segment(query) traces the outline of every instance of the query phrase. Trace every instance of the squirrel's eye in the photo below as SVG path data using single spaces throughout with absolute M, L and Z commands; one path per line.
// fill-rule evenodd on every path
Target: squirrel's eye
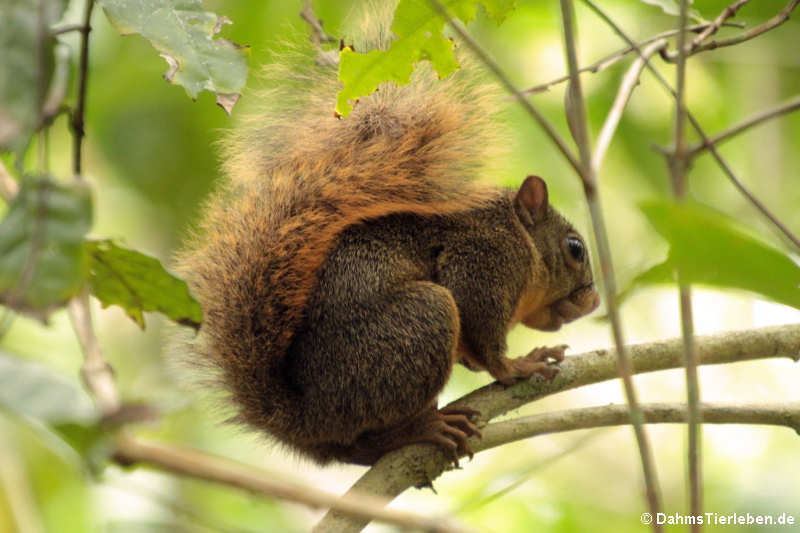
M 566 240 L 567 250 L 573 260 L 579 263 L 583 261 L 585 254 L 585 248 L 583 243 L 578 237 L 569 236 Z

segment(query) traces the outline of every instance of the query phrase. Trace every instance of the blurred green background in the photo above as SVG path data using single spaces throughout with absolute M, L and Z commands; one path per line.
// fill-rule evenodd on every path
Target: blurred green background
M 220 176 L 216 141 L 249 107 L 247 93 L 229 118 L 206 92 L 193 103 L 181 89 L 162 80 L 166 65 L 142 37 L 118 37 L 98 8 L 93 19 L 84 168 L 94 190 L 96 211 L 93 235 L 114 237 L 169 264 L 172 253 L 202 214 L 202 202 Z M 112 465 L 95 475 L 65 446 L 36 424 L 0 413 L 0 532 L 64 532 L 196 532 L 306 531 L 322 513 L 140 468 L 128 471 Z M 539 437 L 481 454 L 436 482 L 437 492 L 410 490 L 395 502 L 399 507 L 429 514 L 456 512 L 462 521 L 487 532 L 609 532 L 646 531 L 638 516 L 645 510 L 638 455 L 631 430 L 626 427 Z M 135 428 L 139 434 L 232 457 L 337 493 L 346 489 L 364 469 L 350 466 L 319 468 L 275 448 L 262 437 L 224 424 L 225 409 L 177 368 L 167 347 L 175 330 L 151 314 L 144 333 L 117 308 L 98 309 L 95 318 L 102 347 L 115 370 L 123 399 L 153 403 L 166 413 L 157 423 Z M 667 248 L 637 211 L 637 201 L 669 194 L 667 166 L 653 146 L 670 144 L 674 108 L 666 93 L 645 73 L 625 113 L 599 179 L 619 284 L 662 259 Z M 705 510 L 718 513 L 791 514 L 800 522 L 800 438 L 788 429 L 747 426 L 704 427 Z M 709 133 L 718 132 L 756 111 L 800 93 L 800 23 L 792 19 L 778 29 L 748 43 L 695 56 L 688 65 L 688 105 Z M 719 150 L 743 180 L 794 232 L 800 232 L 800 116 L 795 114 L 767 123 L 723 145 Z M 542 83 L 565 73 L 558 1 L 518 1 L 518 9 L 498 28 L 482 15 L 468 28 L 521 87 Z M 513 187 L 531 172 L 547 178 L 551 199 L 586 236 L 590 234 L 581 186 L 569 167 L 520 107 L 510 101 L 506 124 L 515 147 L 496 181 Z M 205 1 L 206 8 L 232 20 L 221 35 L 251 47 L 249 86 L 258 86 L 258 69 L 287 43 L 308 40 L 308 26 L 298 17 L 302 1 Z M 700 370 L 702 399 L 750 403 L 798 401 L 800 368 L 786 360 L 745 363 Z M 77 384 L 82 355 L 63 310 L 47 326 L 16 316 L 0 339 L 0 350 L 45 365 Z M 695 299 L 696 329 L 700 334 L 800 321 L 799 312 L 740 293 L 698 290 Z M 732 187 L 708 155 L 698 158 L 690 174 L 690 195 L 738 219 L 765 240 L 782 246 L 774 231 Z M 676 293 L 666 288 L 638 292 L 621 310 L 628 341 L 652 340 L 680 334 Z M 687 513 L 684 426 L 649 426 L 667 513 Z M 573 353 L 611 345 L 606 323 L 588 317 L 551 335 L 517 329 L 510 336 L 511 353 L 520 354 L 537 345 L 568 343 Z M 643 38 L 673 27 L 677 20 L 656 7 L 632 0 L 608 0 L 603 4 L 630 34 Z M 631 58 L 597 74 L 583 75 L 593 132 L 597 133 Z M 610 382 L 550 397 L 520 411 L 530 413 L 624 401 L 619 383 Z M 591 62 L 623 46 L 617 37 L 577 1 L 581 63 Z M 682 401 L 686 394 L 681 370 L 635 378 L 642 401 Z M 313 6 L 330 34 L 341 35 L 344 20 L 363 11 L 363 2 L 316 1 Z M 55 176 L 68 177 L 71 138 L 63 115 L 51 129 L 51 166 Z M 743 7 L 735 20 L 752 27 L 783 9 L 785 0 L 762 0 Z M 457 369 L 441 400 L 446 402 L 490 381 L 488 376 Z M 567 137 L 562 105 L 564 85 L 532 98 Z M 730 2 L 715 0 L 694 3 L 694 8 L 711 20 Z M 705 531 L 789 531 L 791 527 L 710 526 Z M 509 494 L 484 504 L 476 503 L 522 476 L 528 479 Z M 83 1 L 71 2 L 65 22 L 78 22 Z M 656 59 L 657 67 L 674 80 L 674 68 Z M 67 34 L 61 40 L 74 48 L 78 36 Z M 726 27 L 723 36 L 741 31 Z M 373 525 L 371 532 L 392 529 Z

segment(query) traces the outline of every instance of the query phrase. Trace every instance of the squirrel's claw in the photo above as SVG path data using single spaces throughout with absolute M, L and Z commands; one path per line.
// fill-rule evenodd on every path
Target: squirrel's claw
M 482 438 L 482 433 L 468 417 L 480 417 L 480 411 L 467 407 L 453 406 L 432 412 L 430 421 L 425 427 L 419 440 L 433 443 L 442 447 L 446 453 L 450 456 L 455 467 L 460 468 L 458 458 L 465 455 L 472 459 L 474 454 L 468 442 L 469 437 Z
M 560 370 L 556 365 L 564 360 L 564 353 L 568 346 L 563 344 L 553 347 L 540 347 L 531 351 L 528 355 L 514 359 L 505 359 L 502 366 L 491 374 L 500 382 L 506 386 L 514 384 L 520 378 L 527 379 L 538 373 L 548 380 L 553 380 Z

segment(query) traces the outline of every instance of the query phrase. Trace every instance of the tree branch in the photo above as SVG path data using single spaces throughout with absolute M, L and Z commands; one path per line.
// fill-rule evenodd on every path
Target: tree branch
M 722 25 L 729 19 L 734 17 L 739 9 L 751 0 L 738 0 L 733 4 L 727 6 L 713 22 L 713 23 L 697 35 L 692 41 L 690 49 L 686 51 L 687 56 L 706 39 L 710 36 L 716 34 Z
M 229 459 L 186 448 L 180 448 L 143 441 L 123 434 L 115 442 L 114 460 L 123 465 L 143 463 L 171 473 L 223 484 L 252 492 L 302 504 L 315 508 L 331 508 L 360 519 L 375 520 L 396 525 L 405 529 L 420 530 L 432 533 L 465 533 L 466 529 L 448 522 L 440 517 L 426 518 L 407 512 L 384 508 L 387 502 L 370 494 L 353 494 L 343 497 L 301 484 L 279 479 L 267 472 L 260 472 L 252 466 L 237 463 Z
M 311 40 L 317 47 L 322 43 L 328 43 L 337 42 L 336 38 L 328 34 L 323 28 L 323 23 L 315 14 L 311 0 L 306 0 L 304 7 L 299 14 L 301 18 L 307 22 L 311 30 Z
M 735 187 L 784 235 L 796 248 L 800 251 L 800 240 L 759 200 L 744 186 L 718 152 L 713 144 L 709 144 L 708 149 L 715 159 L 720 167 Z M 611 19 L 609 15 L 592 0 L 581 0 L 595 13 L 619 36 L 630 46 L 636 50 L 640 57 L 644 55 L 642 51 L 619 25 Z M 677 94 L 664 77 L 652 64 L 648 59 L 645 63 L 646 68 L 652 73 L 660 84 L 675 98 Z M 692 113 L 687 109 L 687 117 L 704 144 L 708 144 L 708 137 Z
M 561 364 L 561 371 L 551 382 L 536 378 L 507 387 L 495 382 L 454 401 L 451 405 L 468 406 L 481 411 L 484 422 L 546 396 L 587 385 L 619 378 L 612 350 L 599 350 L 569 357 Z M 348 493 L 369 493 L 392 499 L 410 487 L 429 484 L 445 470 L 450 461 L 435 445 L 416 444 L 386 454 L 353 485 Z M 699 365 L 721 364 L 786 356 L 800 362 L 800 324 L 732 332 L 718 335 L 695 337 Z M 683 347 L 681 338 L 627 346 L 636 374 L 683 367 Z M 353 520 L 335 512 L 328 512 L 315 528 L 316 533 L 330 532 L 353 533 L 361 530 L 368 522 L 364 520 Z
M 702 52 L 728 46 L 736 45 L 756 37 L 781 25 L 789 19 L 792 12 L 800 2 L 800 0 L 791 0 L 783 10 L 767 21 L 762 24 L 740 34 L 726 39 L 718 40 L 713 40 L 707 43 L 694 47 L 685 55 L 690 56 Z M 675 52 L 662 54 L 662 58 L 666 61 L 671 62 L 675 62 L 678 56 Z M 735 5 L 743 2 L 739 0 Z
M 697 356 L 694 343 L 694 328 L 692 306 L 691 287 L 685 280 L 683 272 L 677 269 L 680 318 L 683 343 L 688 415 L 688 438 L 687 455 L 690 501 L 690 513 L 695 516 L 702 515 L 701 441 L 700 392 L 697 370 Z M 678 27 L 679 31 L 677 40 L 678 56 L 676 75 L 674 143 L 674 150 L 667 160 L 671 177 L 673 193 L 679 202 L 683 202 L 686 196 L 688 160 L 686 156 L 685 127 L 687 110 L 685 106 L 686 78 L 686 60 L 693 44 L 687 48 L 685 45 L 688 14 L 688 0 L 681 0 Z M 726 14 L 733 15 L 736 11 L 729 6 L 715 22 L 720 25 L 724 22 Z M 701 524 L 691 524 L 691 530 L 695 533 L 699 533 Z M 698 37 L 716 31 L 713 26 Z M 739 0 L 745 2 L 749 0 Z
M 625 348 L 621 322 L 618 310 L 616 283 L 610 247 L 599 197 L 596 188 L 596 177 L 589 137 L 587 120 L 578 67 L 575 39 L 573 32 L 573 7 L 572 0 L 561 0 L 564 40 L 570 78 L 565 106 L 569 125 L 580 151 L 584 191 L 589 209 L 598 252 L 609 320 L 617 354 L 617 365 L 628 405 L 641 462 L 648 506 L 651 514 L 655 516 L 660 512 L 661 504 L 660 489 L 649 440 L 645 429 L 643 416 L 639 409 L 638 395 L 632 378 L 633 369 Z M 663 529 L 658 523 L 654 522 L 651 527 L 657 533 Z
M 104 359 L 93 328 L 89 303 L 88 290 L 84 289 L 68 303 L 68 313 L 74 330 L 81 346 L 84 356 L 84 363 L 81 369 L 81 375 L 104 417 L 111 416 L 119 410 L 120 403 L 114 379 L 113 369 Z
M 546 434 L 584 429 L 631 424 L 629 411 L 626 405 L 605 405 L 594 407 L 582 408 L 539 414 L 491 424 L 482 429 L 483 439 L 472 443 L 474 452 L 486 450 L 512 442 Z M 743 424 L 784 426 L 800 433 L 800 401 L 791 403 L 759 405 L 719 404 L 699 404 L 699 410 L 704 424 Z M 653 403 L 640 406 L 647 423 L 686 423 L 691 419 L 686 404 Z
M 761 111 L 735 125 L 721 133 L 709 138 L 705 141 L 693 145 L 687 149 L 687 157 L 691 159 L 697 156 L 712 145 L 717 146 L 721 143 L 741 133 L 770 119 L 784 115 L 800 109 L 800 96 L 795 97 L 772 108 Z
M 641 74 L 645 65 L 644 59 L 639 57 L 630 66 L 623 79 L 614 102 L 606 117 L 600 132 L 592 159 L 592 164 L 595 174 L 599 172 L 606 152 L 620 120 L 625 107 L 630 99 L 634 89 L 639 83 Z M 655 42 L 643 50 L 643 57 L 647 59 L 667 45 L 665 38 Z
M 580 73 L 588 72 L 597 73 L 602 71 L 623 59 L 630 53 L 636 51 L 636 48 L 628 46 L 605 56 L 596 62 L 579 69 Z M 554 85 L 569 81 L 570 75 L 566 74 L 558 78 L 523 90 L 522 93 L 526 95 L 534 94 L 546 91 Z M 676 35 L 679 30 L 673 29 L 662 32 L 637 43 L 636 46 L 640 48 L 651 43 Z M 694 25 L 687 28 L 688 31 L 695 32 L 699 32 L 706 29 L 714 23 L 703 23 Z M 725 23 L 724 26 L 733 25 L 732 23 Z M 742 27 L 742 24 L 734 24 L 738 27 Z

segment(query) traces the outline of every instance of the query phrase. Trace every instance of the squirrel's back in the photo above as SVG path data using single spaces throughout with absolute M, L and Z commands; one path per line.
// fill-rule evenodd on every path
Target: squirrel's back
M 304 316 L 306 303 L 316 284 L 316 273 L 344 228 L 364 220 L 402 212 L 440 215 L 470 209 L 482 204 L 492 193 L 474 181 L 487 162 L 495 161 L 502 143 L 492 120 L 499 106 L 495 89 L 482 84 L 464 69 L 440 82 L 427 66 L 417 68 L 409 85 L 382 84 L 375 94 L 361 98 L 350 115 L 342 120 L 333 115 L 338 84 L 336 67 L 308 55 L 292 60 L 280 60 L 265 70 L 266 82 L 272 87 L 254 95 L 260 105 L 224 141 L 223 159 L 228 181 L 213 195 L 196 236 L 179 257 L 179 266 L 204 309 L 205 319 L 194 348 L 197 357 L 218 366 L 223 383 L 239 409 L 238 419 L 288 442 L 297 412 L 296 391 L 286 382 L 283 357 Z M 386 24 L 372 30 L 374 47 L 388 47 Z

